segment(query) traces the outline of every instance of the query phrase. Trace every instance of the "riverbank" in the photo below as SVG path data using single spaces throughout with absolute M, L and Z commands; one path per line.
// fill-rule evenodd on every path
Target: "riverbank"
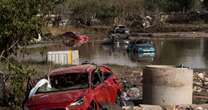
M 130 32 L 131 32 L 130 36 L 132 36 L 132 38 L 138 37 L 145 38 L 160 38 L 177 39 L 192 38 L 190 39 L 199 38 L 208 38 L 208 24 L 204 24 L 200 23 L 201 24 L 165 24 L 161 26 L 156 26 L 145 29 L 140 30 L 142 29 L 132 28 L 130 26 Z M 54 28 L 56 27 L 50 27 L 46 30 L 50 33 L 55 36 L 65 33 L 70 31 L 83 34 L 90 36 L 91 40 L 98 39 L 102 38 L 107 36 L 109 32 L 112 28 L 112 26 L 104 26 L 98 25 L 100 26 L 95 26 L 77 27 L 71 26 L 63 27 Z
M 132 33 L 131 38 L 134 39 L 140 37 L 138 38 L 143 38 L 156 39 L 154 38 L 158 39 L 156 38 L 165 39 L 189 39 L 204 38 L 208 38 L 208 33 L 206 32 L 165 32 L 163 33 Z

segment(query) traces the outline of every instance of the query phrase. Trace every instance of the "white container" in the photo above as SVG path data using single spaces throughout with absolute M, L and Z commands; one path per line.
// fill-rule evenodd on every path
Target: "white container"
M 47 53 L 47 61 L 52 62 L 56 64 L 66 65 L 67 64 L 78 65 L 79 63 L 79 54 L 78 50 L 70 50 L 66 51 L 51 51 Z

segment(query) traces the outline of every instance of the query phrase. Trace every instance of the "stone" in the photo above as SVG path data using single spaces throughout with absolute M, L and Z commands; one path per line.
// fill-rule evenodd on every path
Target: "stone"
M 142 104 L 140 105 L 143 109 L 141 110 L 163 110 L 161 106 L 157 105 L 146 105 Z

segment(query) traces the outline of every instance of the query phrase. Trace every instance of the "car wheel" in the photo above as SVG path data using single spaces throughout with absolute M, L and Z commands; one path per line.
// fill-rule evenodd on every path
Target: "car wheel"
M 122 109 L 121 106 L 113 104 L 106 104 L 102 105 L 99 109 L 100 110 L 121 110 Z
M 93 101 L 90 105 L 87 110 L 96 110 L 96 103 Z

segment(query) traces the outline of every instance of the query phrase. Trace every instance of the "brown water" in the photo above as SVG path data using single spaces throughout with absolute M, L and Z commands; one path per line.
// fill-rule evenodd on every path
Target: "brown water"
M 123 65 L 132 67 L 140 65 L 153 64 L 163 64 L 174 65 L 183 64 L 190 67 L 195 68 L 207 68 L 208 66 L 208 40 L 202 39 L 179 39 L 175 40 L 153 40 L 155 45 L 156 51 L 155 56 L 153 57 L 148 57 L 144 55 L 136 54 L 131 54 L 126 51 L 126 49 L 127 45 L 103 45 L 99 42 L 91 42 L 83 45 L 77 48 L 74 48 L 79 50 L 80 59 L 80 63 L 85 62 L 85 61 L 92 62 L 98 64 L 110 64 Z M 27 50 L 28 54 L 24 56 L 24 59 L 21 54 L 18 55 L 18 59 L 21 60 L 27 60 L 39 62 L 44 61 L 46 61 L 47 52 L 50 51 L 69 50 L 67 49 L 71 48 L 61 44 L 58 44 L 54 45 L 47 45 L 43 46 L 41 45 L 34 47 L 35 46 L 29 47 L 31 48 Z

